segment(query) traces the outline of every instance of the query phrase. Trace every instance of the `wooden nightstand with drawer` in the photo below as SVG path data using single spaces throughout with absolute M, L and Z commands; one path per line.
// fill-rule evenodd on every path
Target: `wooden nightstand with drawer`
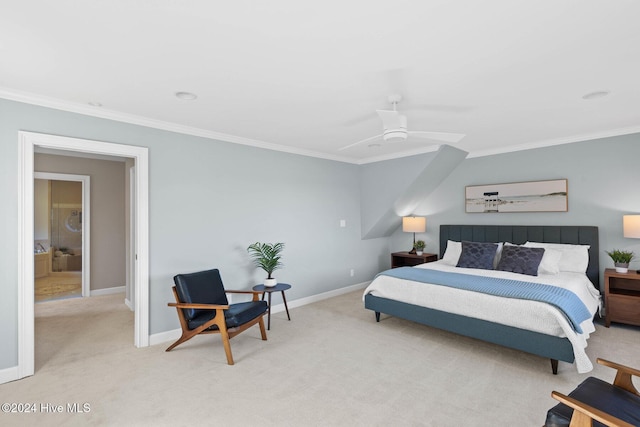
M 609 327 L 611 322 L 615 322 L 633 325 L 640 326 L 640 275 L 635 270 L 631 270 L 627 273 L 617 273 L 615 269 L 607 268 L 604 275 L 605 289 L 605 326 Z
M 424 253 L 420 255 L 414 254 L 407 252 L 397 252 L 391 254 L 391 268 L 394 268 L 406 266 L 413 266 L 429 262 L 438 261 L 438 254 Z

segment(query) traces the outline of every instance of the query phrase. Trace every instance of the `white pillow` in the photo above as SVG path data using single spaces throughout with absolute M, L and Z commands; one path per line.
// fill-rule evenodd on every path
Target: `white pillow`
M 447 247 L 443 256 L 441 262 L 448 265 L 456 266 L 462 252 L 462 246 L 461 242 L 454 241 L 448 240 L 447 243 Z
M 545 249 L 557 250 L 561 252 L 561 256 L 558 263 L 558 267 L 559 271 L 585 273 L 589 262 L 589 255 L 588 250 L 590 246 L 586 245 L 558 244 L 554 243 L 526 242 L 523 246 L 534 247 L 541 247 Z
M 563 255 L 562 251 L 557 250 L 549 248 L 545 248 L 544 254 L 542 259 L 538 268 L 538 274 L 550 274 L 554 275 L 560 273 L 560 262 Z M 586 266 L 585 269 L 586 272 Z
M 501 257 L 502 251 L 504 244 L 505 243 L 500 242 L 496 244 L 498 245 L 494 259 L 493 265 L 493 269 L 496 269 Z

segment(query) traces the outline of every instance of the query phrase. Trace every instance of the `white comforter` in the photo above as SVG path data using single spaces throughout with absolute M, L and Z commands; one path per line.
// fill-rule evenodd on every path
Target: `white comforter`
M 502 324 L 558 337 L 567 337 L 573 347 L 578 372 L 583 373 L 591 371 L 593 366 L 585 352 L 588 337 L 595 329 L 592 319 L 601 304 L 600 294 L 584 274 L 564 272 L 554 275 L 527 276 L 502 271 L 471 269 L 454 267 L 438 262 L 419 265 L 415 267 L 495 277 L 553 285 L 570 290 L 582 300 L 592 316 L 580 325 L 583 332 L 579 334 L 574 331 L 565 316 L 555 307 L 546 303 L 534 301 L 499 297 L 476 292 L 406 280 L 382 275 L 377 277 L 364 291 L 364 295 L 369 294 L 376 296 Z

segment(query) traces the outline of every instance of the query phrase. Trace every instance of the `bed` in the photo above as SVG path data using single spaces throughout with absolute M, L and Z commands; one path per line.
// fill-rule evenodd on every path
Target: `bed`
M 495 312 L 490 307 L 509 307 L 513 304 L 526 304 L 516 299 L 499 296 L 481 295 L 482 301 L 477 307 L 489 307 L 487 313 L 467 313 L 458 309 L 459 296 L 479 295 L 473 291 L 456 289 L 439 290 L 440 305 L 432 303 L 430 297 L 417 301 L 410 298 L 399 297 L 394 293 L 400 288 L 407 288 L 413 299 L 413 294 L 443 287 L 426 285 L 408 279 L 379 275 L 366 289 L 363 296 L 365 308 L 374 311 L 378 323 L 382 313 L 544 357 L 550 359 L 553 375 L 558 373 L 558 361 L 575 363 L 579 372 L 588 372 L 593 368 L 584 350 L 589 334 L 594 331 L 593 318 L 600 307 L 598 251 L 598 228 L 591 226 L 520 226 L 498 225 L 440 225 L 440 259 L 444 257 L 448 241 L 491 243 L 508 242 L 519 245 L 529 242 L 540 242 L 587 246 L 588 261 L 585 260 L 586 271 L 583 275 L 593 299 L 588 305 L 590 318 L 579 325 L 579 332 L 567 330 L 569 323 L 557 309 L 542 302 L 527 302 L 526 311 L 544 307 L 539 321 L 535 312 L 528 315 L 530 323 L 524 326 L 519 318 L 517 322 L 505 322 L 503 318 L 495 318 Z M 466 274 L 475 269 L 464 269 L 443 265 L 442 261 L 426 264 L 418 267 L 443 270 L 458 270 Z M 527 282 L 536 282 L 539 278 L 508 272 L 489 272 L 490 275 L 503 276 L 509 279 L 525 277 Z M 541 326 L 537 324 L 547 324 L 552 317 L 558 319 L 556 325 Z M 443 302 L 448 300 L 449 307 Z M 547 250 L 549 255 L 554 251 Z

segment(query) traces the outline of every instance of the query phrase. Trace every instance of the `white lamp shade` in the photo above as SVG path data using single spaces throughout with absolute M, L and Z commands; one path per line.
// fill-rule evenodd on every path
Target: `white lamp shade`
M 403 232 L 411 232 L 418 233 L 425 232 L 426 228 L 426 217 L 403 217 L 402 226 Z
M 623 236 L 627 238 L 640 238 L 640 215 L 623 215 Z

